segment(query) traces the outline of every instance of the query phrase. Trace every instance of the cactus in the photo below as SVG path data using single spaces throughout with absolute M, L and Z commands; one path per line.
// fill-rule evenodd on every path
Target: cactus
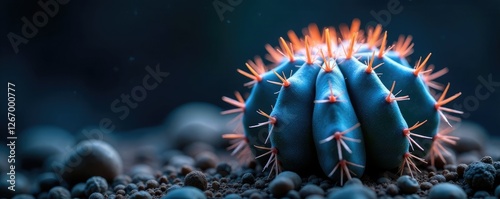
M 279 38 L 280 47 L 274 48 L 266 44 L 269 54 L 267 58 L 272 64 L 266 66 L 261 58 L 246 63 L 248 71 L 238 69 L 239 73 L 252 80 L 244 85 L 252 88 L 249 97 L 245 100 L 239 92 L 235 93 L 236 99 L 223 96 L 222 100 L 237 107 L 223 112 L 223 114 L 240 113 L 235 119 L 242 126 L 234 133 L 222 136 L 234 142 L 229 148 L 241 157 L 247 159 L 251 153 L 265 169 L 270 169 L 269 175 L 285 170 L 290 170 L 303 174 L 307 174 L 319 168 L 332 179 L 342 184 L 346 180 L 363 174 L 367 165 L 370 169 L 385 170 L 398 168 L 402 174 L 406 166 L 413 177 L 413 171 L 418 170 L 416 161 L 425 162 L 425 156 L 429 155 L 432 165 L 436 156 L 444 160 L 442 153 L 447 153 L 442 143 L 454 144 L 457 138 L 448 134 L 451 128 L 439 131 L 442 120 L 450 127 L 450 120 L 457 120 L 449 113 L 460 114 L 461 112 L 443 106 L 458 97 L 461 93 L 446 97 L 450 84 L 443 86 L 433 80 L 447 73 L 447 68 L 433 73 L 434 66 L 426 66 L 431 54 L 417 61 L 415 67 L 411 67 L 406 59 L 413 51 L 412 37 L 401 36 L 393 46 L 387 46 L 387 32 L 383 33 L 380 25 L 368 29 L 366 34 L 360 28 L 360 20 L 354 19 L 350 27 L 341 24 L 338 32 L 332 27 L 321 30 L 313 23 L 303 30 L 305 37 L 300 38 L 292 31 L 288 32 L 289 42 Z M 434 93 L 443 90 L 439 96 Z

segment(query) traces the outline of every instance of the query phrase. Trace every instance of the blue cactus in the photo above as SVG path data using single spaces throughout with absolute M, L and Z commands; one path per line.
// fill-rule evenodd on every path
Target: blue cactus
M 282 169 L 306 174 L 320 167 L 325 175 L 342 184 L 347 179 L 363 175 L 366 165 L 373 169 L 387 170 L 399 167 L 402 174 L 403 168 L 408 167 L 411 175 L 417 168 L 415 160 L 425 162 L 424 156 L 428 155 L 433 165 L 435 156 L 443 159 L 442 153 L 448 152 L 441 146 L 444 142 L 453 144 L 457 138 L 449 135 L 450 129 L 438 130 L 442 120 L 451 127 L 450 120 L 456 118 L 447 113 L 461 114 L 460 111 L 442 107 L 457 98 L 461 93 L 445 98 L 450 84 L 445 87 L 433 80 L 447 72 L 447 69 L 432 73 L 433 66 L 426 67 L 430 54 L 424 60 L 420 60 L 412 68 L 405 58 L 412 53 L 411 37 L 400 37 L 394 46 L 387 46 L 387 32 L 382 33 L 381 25 L 368 29 L 367 34 L 360 30 L 360 22 L 355 18 L 350 27 L 340 26 L 339 33 L 332 28 L 325 28 L 322 33 L 314 23 L 304 30 L 304 38 L 299 39 L 293 31 L 288 32 L 290 44 L 280 37 L 280 48 L 265 47 L 269 53 L 268 59 L 277 67 L 267 68 L 259 57 L 245 64 L 250 72 L 238 69 L 239 73 L 252 79 L 246 86 L 253 87 L 246 102 L 240 94 L 236 92 L 236 100 L 226 97 L 222 100 L 238 107 L 222 113 L 240 113 L 236 120 L 244 133 L 227 134 L 222 137 L 234 140 L 229 149 L 234 149 L 233 153 L 246 157 L 252 153 L 265 168 L 277 173 Z M 433 94 L 438 90 L 443 90 L 440 96 Z

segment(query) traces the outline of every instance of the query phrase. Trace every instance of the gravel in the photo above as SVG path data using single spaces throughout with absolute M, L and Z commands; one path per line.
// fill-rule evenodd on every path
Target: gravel
M 48 196 L 49 199 L 71 199 L 71 194 L 66 188 L 59 186 L 57 186 L 50 189 Z
M 496 171 L 492 164 L 490 164 L 482 162 L 472 162 L 465 171 L 464 176 L 464 178 L 467 183 L 472 189 L 477 190 L 491 190 L 493 187 L 496 175 Z
M 467 198 L 467 196 L 463 189 L 462 190 L 459 186 L 449 183 L 441 183 L 431 188 L 429 194 L 429 199 L 441 199 L 445 198 L 454 199 L 463 199 Z
M 397 180 L 397 185 L 402 193 L 407 194 L 411 194 L 416 193 L 419 189 L 420 187 L 418 181 L 413 178 L 407 175 L 401 175 Z
M 282 177 L 277 177 L 269 183 L 269 189 L 271 193 L 274 197 L 282 197 L 286 195 L 289 191 L 294 189 L 295 187 L 293 182 L 290 178 Z
M 275 176 L 269 175 L 268 171 L 262 171 L 262 165 L 257 165 L 255 160 L 248 162 L 237 162 L 227 151 L 215 148 L 210 149 L 201 144 L 195 144 L 207 149 L 201 150 L 191 146 L 183 151 L 175 149 L 162 151 L 158 149 L 157 154 L 148 154 L 147 163 L 135 160 L 121 165 L 117 169 L 124 168 L 126 172 L 116 172 L 112 178 L 95 174 L 107 170 L 109 163 L 104 161 L 101 170 L 74 171 L 77 175 L 68 182 L 60 180 L 59 173 L 47 170 L 33 173 L 29 175 L 22 170 L 16 171 L 20 176 L 24 175 L 35 180 L 35 184 L 31 185 L 32 196 L 17 192 L 16 199 L 47 198 L 99 198 L 114 199 L 137 198 L 241 198 L 257 199 L 278 198 L 282 197 L 291 199 L 340 198 L 458 198 L 477 197 L 500 197 L 500 161 L 488 156 L 483 157 L 477 156 L 477 161 L 473 161 L 468 164 L 447 163 L 440 167 L 417 165 L 422 172 L 414 172 L 414 178 L 406 175 L 401 176 L 394 171 L 373 171 L 363 176 L 347 180 L 343 186 L 323 175 L 300 176 L 296 173 L 291 171 L 284 171 Z M 78 149 L 82 157 L 85 153 L 89 156 L 80 159 L 82 166 L 72 164 L 73 168 L 86 169 L 97 166 L 83 161 L 94 161 L 96 154 L 102 154 L 106 149 L 98 153 Z M 84 145 L 94 147 L 98 150 L 111 146 L 101 141 L 85 141 L 76 146 Z M 84 180 L 81 176 L 93 174 Z M 69 161 L 62 158 L 63 163 Z M 71 150 L 68 154 L 76 153 Z M 465 151 L 461 155 L 469 153 Z
M 90 196 L 91 194 L 96 192 L 104 194 L 108 189 L 108 185 L 106 180 L 103 178 L 99 176 L 95 176 L 90 178 L 86 181 L 85 188 L 85 192 L 87 196 Z
M 205 174 L 199 171 L 191 171 L 184 179 L 184 185 L 189 186 L 195 187 L 203 191 L 207 189 L 207 182 Z

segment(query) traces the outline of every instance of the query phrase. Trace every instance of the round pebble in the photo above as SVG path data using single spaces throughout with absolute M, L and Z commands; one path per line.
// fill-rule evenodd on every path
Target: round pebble
M 269 190 L 273 195 L 273 197 L 277 198 L 285 196 L 289 191 L 294 189 L 294 184 L 292 180 L 288 178 L 284 177 L 277 177 L 269 183 Z
M 356 185 L 362 185 L 362 183 L 360 179 L 356 178 L 352 178 L 348 180 L 347 180 L 345 184 L 346 186 L 358 184 Z
M 450 172 L 444 175 L 444 176 L 446 179 L 446 181 L 454 181 L 458 179 L 458 174 L 455 172 Z
M 85 190 L 86 184 L 84 183 L 79 183 L 74 186 L 73 187 L 71 191 L 71 194 L 72 198 L 85 198 L 86 196 Z
M 204 193 L 199 189 L 192 187 L 188 187 L 177 188 L 168 192 L 166 195 L 161 198 L 162 199 L 206 199 L 206 197 Z
M 419 185 L 417 181 L 413 178 L 407 175 L 403 175 L 398 178 L 396 183 L 398 187 L 399 187 L 401 192 L 407 194 L 411 194 L 416 193 L 419 189 Z
M 337 190 L 328 195 L 328 199 L 346 198 L 367 199 L 376 199 L 377 197 L 375 192 L 368 188 L 364 186 L 360 185 L 352 185 L 350 186 L 345 186 L 344 188 L 340 189 Z
M 229 194 L 224 197 L 224 199 L 242 199 L 242 197 L 240 195 L 236 194 L 232 193 L 234 194 Z
M 120 184 L 115 186 L 114 185 L 113 191 L 115 191 L 115 192 L 119 190 L 125 190 L 126 186 L 122 184 Z
M 457 167 L 457 171 L 458 177 L 463 177 L 464 175 L 465 170 L 469 167 L 468 165 L 464 164 L 459 164 Z
M 486 156 L 482 157 L 480 161 L 484 163 L 491 164 L 493 164 L 493 160 L 491 156 Z
M 107 181 L 103 178 L 99 176 L 95 176 L 90 178 L 86 181 L 85 190 L 85 192 L 87 196 L 90 196 L 91 194 L 96 192 L 104 194 L 107 191 L 108 187 Z
M 96 192 L 95 192 L 91 194 L 88 199 L 105 199 L 104 195 L 100 193 Z
M 184 180 L 184 185 L 186 186 L 190 186 L 195 187 L 203 191 L 207 189 L 207 182 L 205 174 L 199 171 L 193 171 L 186 175 L 186 176 Z
M 199 168 L 204 171 L 210 168 L 215 168 L 217 164 L 217 157 L 214 153 L 206 151 L 204 152 L 202 152 L 195 156 L 195 167 Z
M 301 188 L 300 187 L 302 183 L 302 179 L 297 173 L 290 171 L 283 171 L 285 172 L 281 172 L 276 178 L 280 177 L 284 177 L 289 179 L 293 182 L 294 186 L 294 190 L 295 189 Z
M 465 199 L 467 198 L 467 194 L 465 193 L 463 189 L 456 185 L 449 183 L 441 183 L 439 184 L 434 186 L 430 189 L 428 197 L 430 199 L 440 199 L 444 198 L 453 199 Z
M 118 190 L 117 189 L 116 194 L 125 195 L 126 195 L 126 192 L 123 190 Z
M 38 175 L 37 179 L 40 190 L 41 191 L 43 192 L 48 191 L 52 188 L 60 185 L 60 182 L 58 176 L 54 173 L 50 172 L 46 172 L 39 175 Z
M 500 161 L 497 161 L 493 162 L 493 165 L 495 169 L 500 169 Z
M 71 193 L 65 188 L 60 186 L 56 186 L 56 187 L 51 188 L 48 194 L 48 198 L 51 199 L 71 199 Z
M 252 173 L 245 173 L 244 175 L 243 173 L 242 179 L 242 183 L 254 184 L 253 183 L 255 182 L 255 178 Z
M 494 193 L 494 195 L 498 198 L 500 198 L 500 185 L 498 185 L 495 190 Z
M 469 184 L 472 189 L 477 190 L 491 190 L 493 187 L 496 175 L 496 171 L 492 164 L 489 164 L 481 162 L 473 162 L 475 163 L 471 163 L 465 171 L 464 176 L 465 181 Z
M 312 195 L 318 195 L 323 196 L 325 191 L 318 186 L 313 184 L 308 184 L 306 185 L 300 189 L 299 193 L 301 197 L 301 198 L 305 198 Z
M 255 184 L 255 188 L 262 189 L 265 187 L 265 181 L 260 179 L 256 181 Z
M 127 175 L 122 174 L 117 176 L 113 179 L 113 181 L 112 185 L 114 186 L 121 185 L 119 184 L 124 185 L 125 185 L 125 186 L 129 184 L 131 181 L 132 183 L 132 181 L 131 177 Z
M 11 198 L 14 199 L 35 199 L 35 197 L 31 195 L 27 194 L 18 194 L 13 197 Z
M 153 189 L 159 187 L 159 183 L 155 180 L 148 180 L 146 183 L 146 188 L 151 189 Z
M 230 165 L 226 163 L 221 163 L 217 165 L 216 169 L 217 173 L 223 176 L 229 176 L 227 175 L 231 174 L 232 169 Z
M 213 188 L 211 189 L 218 190 L 220 187 L 220 183 L 217 181 L 212 181 L 211 187 Z
M 457 170 L 457 166 L 454 164 L 448 164 L 444 166 L 444 169 L 454 172 L 458 171 Z
M 149 180 L 154 179 L 154 176 L 152 174 L 144 173 L 139 173 L 135 174 L 132 178 L 132 182 L 135 183 L 141 182 L 145 182 Z
M 298 191 L 294 190 L 290 190 L 287 194 L 285 198 L 294 199 L 301 199 L 300 193 Z
M 386 193 L 392 196 L 396 196 L 399 192 L 399 187 L 394 184 L 389 184 L 386 189 Z
M 121 158 L 115 149 L 105 142 L 98 140 L 86 140 L 81 142 L 65 155 L 62 168 L 68 168 L 68 170 L 62 169 L 60 172 L 63 179 L 71 185 L 84 181 L 93 176 L 100 176 L 110 181 L 122 172 L 122 166 L 123 166 Z
M 139 191 L 135 193 L 130 196 L 129 199 L 152 199 L 152 198 L 151 194 L 146 191 Z
M 490 196 L 490 194 L 486 191 L 476 191 L 478 192 L 474 193 L 473 198 L 486 198 Z
M 381 177 L 377 179 L 377 183 L 380 184 L 382 184 L 387 183 L 387 184 L 391 182 L 389 178 L 385 177 Z
M 249 199 L 263 199 L 263 196 L 259 193 L 257 192 L 252 193 L 249 197 Z
M 437 180 L 439 182 L 446 182 L 446 180 L 445 176 L 438 174 L 439 175 L 435 175 L 430 178 L 430 180 Z
M 138 190 L 138 188 L 136 184 L 131 183 L 127 185 L 125 189 L 125 190 L 127 193 L 131 193 L 132 190 Z
M 428 190 L 432 188 L 433 186 L 433 184 L 429 182 L 422 182 L 420 185 L 420 189 L 423 190 Z
M 324 196 L 316 195 L 313 195 L 309 196 L 306 198 L 304 199 L 325 199 L 325 197 Z

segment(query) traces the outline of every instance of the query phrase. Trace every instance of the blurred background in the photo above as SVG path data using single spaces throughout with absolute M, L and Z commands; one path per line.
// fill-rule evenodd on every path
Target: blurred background
M 354 17 L 361 19 L 363 25 L 381 23 L 389 34 L 389 41 L 395 41 L 400 34 L 413 35 L 415 45 L 410 64 L 419 58 L 433 52 L 430 62 L 440 68 L 448 67 L 451 72 L 438 80 L 443 83 L 451 82 L 450 95 L 460 91 L 463 95 L 448 106 L 466 111 L 463 117 L 483 125 L 491 134 L 500 134 L 498 123 L 500 116 L 500 82 L 500 72 L 498 56 L 500 51 L 500 1 L 488 0 L 477 2 L 464 0 L 448 1 L 384 0 L 375 1 L 367 0 L 340 1 L 320 0 L 307 1 L 245 0 L 166 1 L 156 0 L 141 1 L 135 0 L 83 1 L 57 0 L 6 0 L 0 2 L 0 47 L 0 62 L 1 92 L 6 93 L 6 81 L 16 83 L 16 126 L 19 132 L 31 127 L 41 125 L 54 125 L 71 132 L 77 132 L 88 126 L 98 126 L 105 117 L 107 122 L 114 125 L 117 132 L 126 133 L 139 128 L 161 125 L 173 110 L 187 102 L 206 102 L 226 110 L 231 107 L 221 101 L 221 95 L 231 96 L 235 90 L 243 92 L 250 91 L 242 86 L 248 79 L 236 73 L 236 68 L 243 68 L 246 61 L 256 55 L 265 56 L 265 43 L 277 45 L 278 38 L 291 29 L 300 32 L 302 28 L 313 22 L 321 26 L 337 26 L 342 23 L 350 23 Z M 6 97 L 1 97 L 1 110 L 7 110 Z M 482 86 L 479 97 L 475 90 L 489 80 L 489 87 Z M 131 94 L 137 94 L 135 101 L 125 102 Z M 156 84 L 145 89 L 144 80 L 149 75 L 148 84 Z

